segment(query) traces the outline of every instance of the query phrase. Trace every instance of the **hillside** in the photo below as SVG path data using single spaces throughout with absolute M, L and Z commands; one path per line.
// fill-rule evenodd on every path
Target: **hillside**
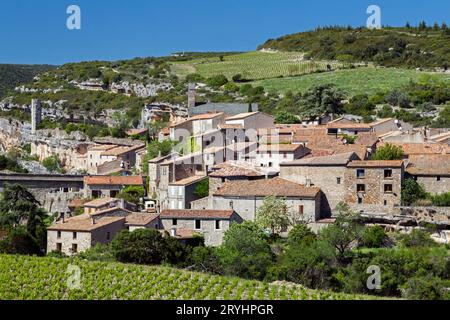
M 338 88 L 343 90 L 349 97 L 360 94 L 365 94 L 372 95 L 380 92 L 382 93 L 401 88 L 407 85 L 411 81 L 417 82 L 424 77 L 431 77 L 432 79 L 445 81 L 450 84 L 450 74 L 421 72 L 415 70 L 391 68 L 384 68 L 364 67 L 355 69 L 341 70 L 330 72 L 317 73 L 296 77 L 269 79 L 252 82 L 256 86 L 263 86 L 268 92 L 275 93 L 285 93 L 288 91 L 303 93 L 313 86 L 324 84 L 333 84 Z
M 37 75 L 43 72 L 54 69 L 54 66 L 44 65 L 18 65 L 4 64 L 0 64 L 0 98 L 4 96 L 8 90 L 13 89 L 18 85 L 30 82 Z
M 450 61 L 450 31 L 445 24 L 443 27 L 425 28 L 385 28 L 378 30 L 369 30 L 365 28 L 354 29 L 350 28 L 326 28 L 283 36 L 277 39 L 271 39 L 260 45 L 257 49 L 273 49 L 283 51 L 292 51 L 305 52 L 310 57 L 315 59 L 336 60 L 348 62 L 371 61 L 379 65 L 390 67 L 420 68 L 441 68 L 448 69 Z
M 230 81 L 234 75 L 240 74 L 244 80 L 254 80 L 284 77 L 289 77 L 307 74 L 315 72 L 328 70 L 328 66 L 334 69 L 347 67 L 348 64 L 331 61 L 320 61 L 304 60 L 304 53 L 292 52 L 270 52 L 257 51 L 225 56 L 209 57 L 182 62 L 176 62 L 171 64 L 171 72 L 180 77 L 184 77 L 193 73 L 197 73 L 206 78 L 218 75 L 225 75 Z
M 260 282 L 184 271 L 165 267 L 130 265 L 114 263 L 92 262 L 78 260 L 21 256 L 0 255 L 0 299 L 39 300 L 57 300 L 80 299 L 109 300 L 119 299 L 128 300 L 155 300 L 159 299 L 174 300 L 181 299 L 196 300 L 304 300 L 333 299 L 337 300 L 362 299 L 376 299 L 369 296 L 343 294 L 305 289 L 301 286 L 288 284 L 271 284 Z M 74 272 L 67 272 L 69 266 L 76 266 L 80 268 L 81 274 L 81 288 L 69 290 L 68 285 L 77 283 L 73 281 Z

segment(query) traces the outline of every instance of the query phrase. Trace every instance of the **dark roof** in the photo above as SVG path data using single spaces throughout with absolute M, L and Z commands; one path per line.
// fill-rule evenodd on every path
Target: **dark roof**
M 316 187 L 309 187 L 277 177 L 278 178 L 259 180 L 250 180 L 228 181 L 214 193 L 214 196 L 221 196 L 228 197 L 226 196 L 239 197 L 265 197 L 269 196 L 288 197 L 315 198 L 320 191 L 320 189 Z
M 189 116 L 193 116 L 203 114 L 210 112 L 223 112 L 229 116 L 233 116 L 244 113 L 248 113 L 249 105 L 246 103 L 205 103 L 207 104 L 200 105 L 193 107 L 188 110 Z M 252 112 L 259 111 L 259 107 L 258 104 L 252 104 Z

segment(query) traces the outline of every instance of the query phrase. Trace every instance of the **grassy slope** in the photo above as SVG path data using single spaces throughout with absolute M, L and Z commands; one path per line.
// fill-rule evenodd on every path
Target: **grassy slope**
M 217 57 L 200 59 L 184 62 L 177 62 L 172 64 L 172 73 L 184 78 L 188 73 L 198 73 L 204 77 L 209 77 L 222 74 L 231 79 L 235 74 L 240 74 L 247 79 L 252 80 L 301 75 L 313 72 L 319 70 L 327 70 L 327 64 L 331 64 L 335 68 L 344 65 L 340 63 L 320 61 L 302 61 L 303 54 L 296 52 L 278 52 L 274 53 L 254 51 L 235 55 L 225 56 L 222 61 Z
M 363 68 L 352 69 L 306 75 L 299 77 L 276 79 L 270 79 L 254 82 L 254 85 L 261 85 L 270 92 L 275 92 L 284 93 L 288 91 L 299 92 L 303 92 L 312 86 L 322 84 L 331 83 L 344 90 L 351 95 L 366 93 L 371 94 L 379 92 L 384 92 L 401 87 L 411 81 L 418 81 L 423 76 L 428 75 L 450 82 L 450 75 L 446 74 L 432 74 L 413 70 L 389 68 L 376 68 L 369 67 Z
M 136 299 L 140 300 L 149 299 L 178 299 L 201 300 L 209 299 L 266 300 L 289 299 L 335 299 L 339 300 L 356 299 L 374 299 L 374 297 L 358 295 L 350 295 L 305 289 L 299 285 L 279 284 L 268 284 L 261 282 L 184 271 L 165 267 L 130 265 L 116 263 L 92 262 L 77 260 L 20 256 L 0 255 L 0 300 L 9 299 L 35 299 L 39 300 L 56 299 L 93 299 L 97 300 L 114 299 Z M 67 272 L 69 264 L 81 268 L 81 288 L 69 290 L 70 278 L 73 273 Z

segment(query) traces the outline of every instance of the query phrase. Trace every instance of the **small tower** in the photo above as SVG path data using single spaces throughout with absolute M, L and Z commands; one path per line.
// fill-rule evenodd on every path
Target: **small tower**
M 196 101 L 196 87 L 195 83 L 189 83 L 188 88 L 188 109 L 195 107 Z
M 36 133 L 37 128 L 40 123 L 41 123 L 42 117 L 42 109 L 40 101 L 37 99 L 33 99 L 31 103 L 31 129 L 33 134 Z

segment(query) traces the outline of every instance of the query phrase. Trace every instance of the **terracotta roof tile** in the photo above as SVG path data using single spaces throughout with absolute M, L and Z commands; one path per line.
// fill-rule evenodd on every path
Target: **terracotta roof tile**
M 84 207 L 92 207 L 97 208 L 106 205 L 110 203 L 116 202 L 120 199 L 108 197 L 103 197 L 105 198 L 100 198 L 84 203 Z
M 403 150 L 405 155 L 426 154 L 450 154 L 450 146 L 446 145 L 447 144 L 433 143 L 396 143 L 394 142 L 390 144 L 393 144 L 402 147 Z M 379 145 L 385 145 L 385 143 L 381 144 Z
M 189 119 L 192 121 L 201 120 L 205 120 L 212 119 L 218 117 L 222 115 L 224 115 L 224 113 L 205 113 L 207 114 L 202 114 L 194 116 Z
M 257 114 L 261 112 L 257 111 L 255 112 L 250 112 L 238 114 L 234 116 L 226 118 L 225 120 L 227 121 L 230 120 L 239 120 L 244 119 L 246 118 Z
M 65 223 L 58 222 L 50 226 L 47 230 L 56 231 L 72 231 L 89 232 L 108 225 L 112 223 L 116 223 L 122 221 L 124 224 L 125 220 L 125 217 L 105 217 L 97 218 L 95 224 L 92 223 L 92 218 L 87 216 L 79 217 L 75 217 L 67 219 Z
M 257 196 L 258 197 L 264 197 L 273 195 L 281 197 L 301 197 L 314 198 L 320 192 L 320 188 L 308 187 L 277 177 L 272 179 L 256 180 L 230 181 L 226 183 L 213 194 L 216 196 L 226 196 L 249 197 Z
M 347 166 L 351 168 L 358 168 L 362 167 L 367 168 L 373 168 L 394 167 L 401 167 L 403 164 L 403 160 L 372 160 L 360 161 L 356 160 L 358 161 L 353 161 L 348 164 Z
M 294 152 L 298 150 L 299 149 L 303 148 L 303 146 L 299 144 L 272 144 L 268 145 L 262 145 L 258 148 L 258 152 Z
M 141 186 L 144 184 L 142 176 L 87 176 L 83 178 L 86 185 L 122 185 L 126 186 L 131 185 Z
M 137 213 L 132 213 L 126 217 L 126 225 L 143 226 L 145 226 L 149 224 L 153 221 L 157 219 L 158 219 L 159 215 L 157 214 Z
M 202 176 L 196 175 L 174 182 L 170 182 L 169 185 L 174 186 L 186 186 L 203 180 L 208 176 L 204 175 L 200 175 Z
M 344 166 L 348 164 L 352 160 L 358 159 L 357 155 L 353 152 L 345 153 L 326 156 L 310 157 L 306 157 L 286 163 L 282 163 L 281 166 Z
M 233 210 L 165 210 L 161 212 L 160 217 L 163 219 L 172 219 L 176 218 L 183 219 L 230 219 L 234 212 Z
M 439 154 L 430 154 L 428 155 L 413 155 L 409 157 L 409 163 L 406 170 L 409 174 L 416 175 L 450 175 L 450 154 L 443 155 Z

